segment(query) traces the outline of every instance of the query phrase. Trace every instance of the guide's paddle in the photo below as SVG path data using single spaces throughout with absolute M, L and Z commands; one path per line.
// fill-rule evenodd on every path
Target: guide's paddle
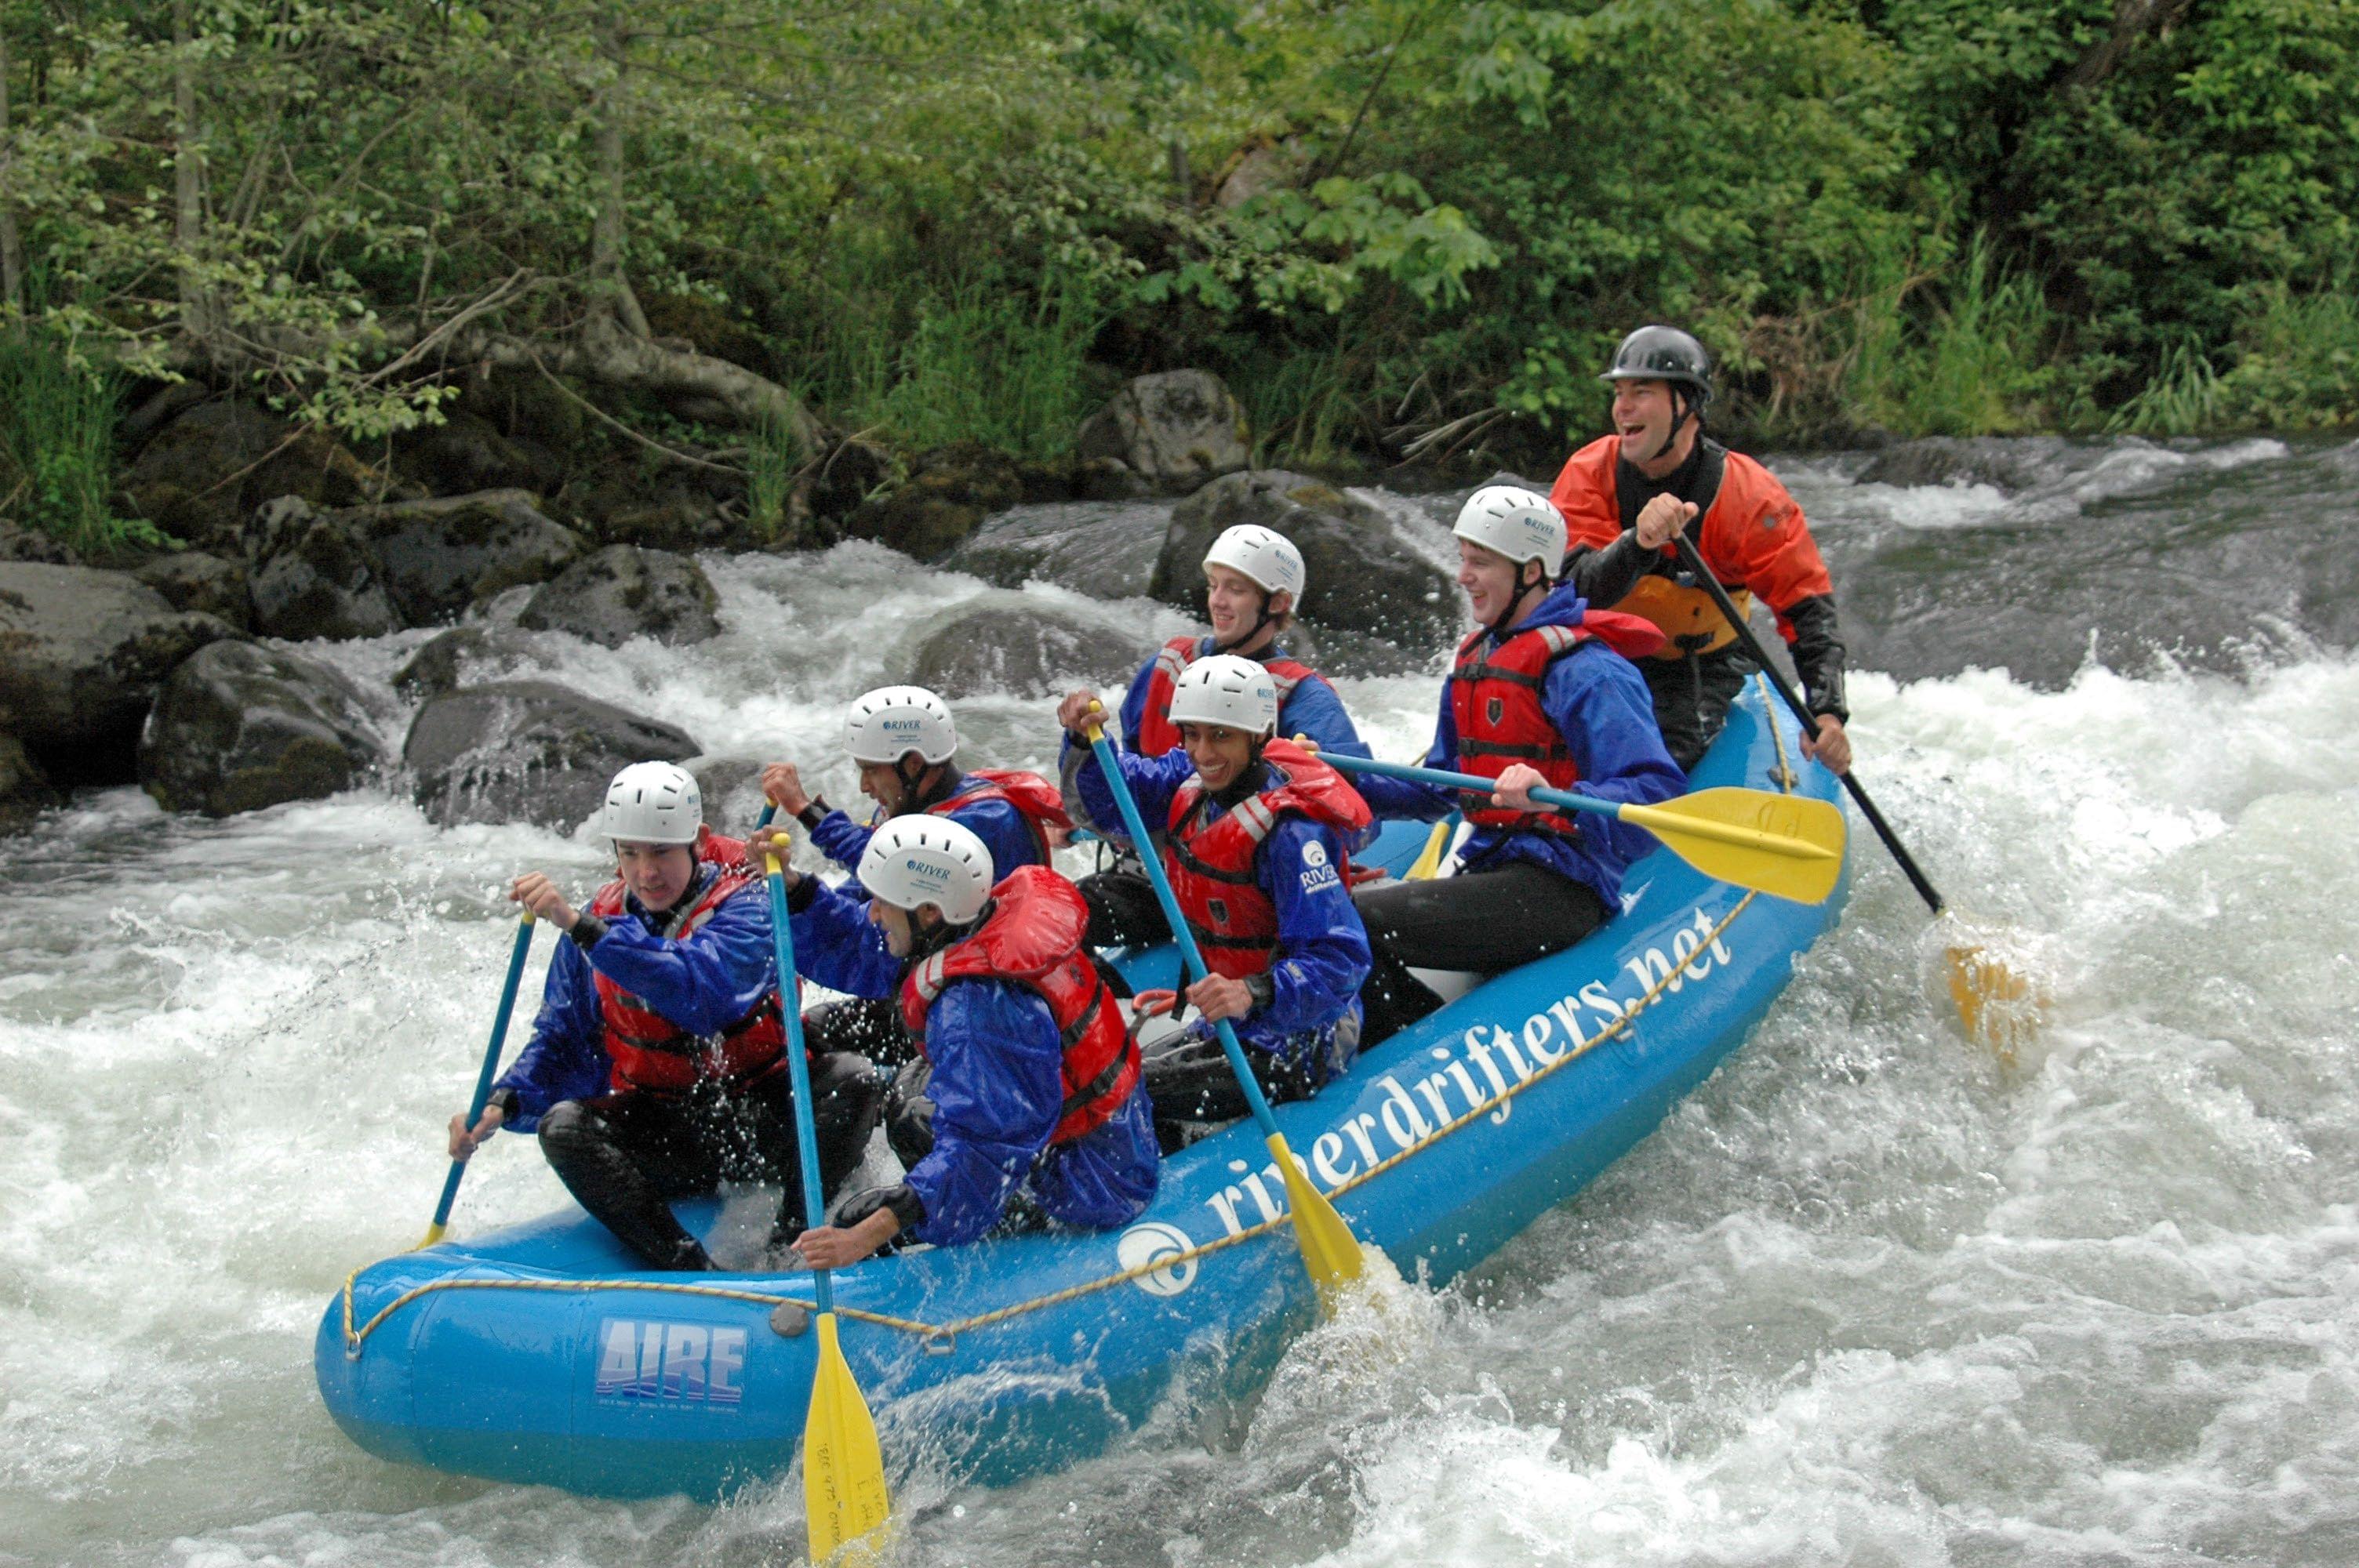
M 1529 792 L 1535 801 L 1561 809 L 1611 816 L 1651 833 L 1687 863 L 1714 879 L 1808 904 L 1821 903 L 1832 893 L 1842 871 L 1846 833 L 1840 810 L 1823 800 L 1730 786 L 1710 789 L 1649 806 L 1610 802 L 1582 795 L 1541 787 Z M 1496 782 L 1470 774 L 1323 752 L 1321 759 L 1345 772 L 1378 773 L 1490 796 Z
M 527 909 L 520 916 L 491 1035 L 464 1124 L 471 1132 L 482 1117 L 493 1086 L 535 925 L 535 916 Z M 449 1217 L 466 1166 L 466 1160 L 452 1160 L 433 1218 L 417 1250 L 437 1244 L 445 1235 Z
M 888 1520 L 890 1503 L 873 1416 L 842 1352 L 832 1302 L 831 1272 L 823 1269 L 813 1271 L 819 1351 L 804 1433 L 805 1488 L 810 1558 L 823 1563 L 840 1548 L 879 1530 Z M 816 1229 L 826 1224 L 803 1031 L 797 997 L 798 980 L 784 880 L 777 853 L 764 850 L 793 1100 L 807 1226 Z
M 1406 873 L 1403 880 L 1430 880 L 1437 876 L 1440 867 L 1451 846 L 1462 818 L 1461 813 L 1453 812 L 1434 826 L 1419 855 Z
M 1228 1020 L 1216 1021 L 1216 1034 L 1282 1178 L 1299 1246 L 1325 1312 L 1333 1316 L 1345 1289 L 1363 1278 L 1366 1269 L 1361 1244 L 1322 1193 L 1319 1192 L 1291 1152 Z M 1102 773 L 1115 802 L 1190 977 L 1201 980 L 1209 971 L 1174 893 L 1102 725 L 1093 719 L 1086 732 Z
M 1962 925 L 1851 771 L 1838 775 L 1848 793 L 1938 924 L 1947 917 L 1952 936 L 1944 948 L 1948 988 L 1969 1038 L 1982 1040 L 2007 1058 L 2038 1028 L 2048 1000 L 2044 989 L 2010 968 L 1985 941 L 1960 929 Z M 1682 532 L 1673 537 L 1684 568 L 1706 591 L 1810 738 L 1816 738 L 1818 723 L 1800 697 L 1777 669 L 1743 613 L 1700 556 L 1692 541 Z

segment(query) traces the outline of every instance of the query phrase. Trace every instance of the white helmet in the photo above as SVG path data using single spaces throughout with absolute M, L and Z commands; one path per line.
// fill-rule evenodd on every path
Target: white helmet
M 1176 679 L 1168 714 L 1172 724 L 1191 723 L 1218 725 L 1256 735 L 1271 733 L 1277 722 L 1278 702 L 1276 684 L 1264 666 L 1253 660 L 1234 654 L 1212 654 L 1191 663 Z
M 947 705 L 933 692 L 912 685 L 880 687 L 863 695 L 851 705 L 846 720 L 846 751 L 859 762 L 897 763 L 905 754 L 915 751 L 928 764 L 945 762 L 957 753 L 958 742 L 954 721 Z
M 899 909 L 914 913 L 923 903 L 936 906 L 950 925 L 962 925 L 974 921 L 987 900 L 995 877 L 989 849 L 975 832 L 945 817 L 912 814 L 890 819 L 873 833 L 856 872 L 859 882 L 874 896 Z
M 1538 559 L 1551 580 L 1560 574 L 1568 545 L 1568 527 L 1561 514 L 1547 497 L 1517 486 L 1494 485 L 1476 491 L 1462 505 L 1451 533 L 1516 563 Z
M 1219 565 L 1236 571 L 1259 586 L 1266 594 L 1287 591 L 1299 606 L 1308 576 L 1299 549 L 1290 541 L 1269 528 L 1255 524 L 1241 524 L 1229 528 L 1217 537 L 1203 558 L 1204 566 Z
M 652 761 L 628 765 L 614 776 L 596 822 L 599 835 L 616 841 L 663 844 L 692 844 L 704 822 L 700 785 L 688 771 L 670 762 Z

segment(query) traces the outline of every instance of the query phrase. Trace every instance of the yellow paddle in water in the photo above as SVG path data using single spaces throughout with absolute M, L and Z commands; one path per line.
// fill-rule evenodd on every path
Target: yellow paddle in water
M 1944 946 L 1947 986 L 1969 1039 L 1983 1041 L 2008 1063 L 2039 1028 L 2050 999 L 2045 987 L 2013 968 L 1996 950 L 1993 940 L 1953 914 L 1851 771 L 1838 776 L 1847 791 L 1938 924 L 1946 924 L 1948 938 Z M 1705 589 L 1809 737 L 1817 735 L 1817 722 L 1797 692 L 1776 669 L 1747 621 L 1701 558 L 1692 542 L 1683 533 L 1674 537 L 1683 565 L 1696 582 Z
M 1808 904 L 1821 903 L 1832 892 L 1843 869 L 1846 832 L 1841 810 L 1824 800 L 1723 785 L 1649 806 L 1615 803 L 1569 792 L 1537 787 L 1530 792 L 1533 800 L 1560 809 L 1610 816 L 1647 830 L 1691 866 L 1714 879 Z M 1489 796 L 1495 782 L 1471 774 L 1323 752 L 1322 760 L 1346 773 L 1372 773 Z
M 861 1542 L 887 1524 L 890 1503 L 874 1419 L 842 1355 L 833 1307 L 831 1271 L 818 1269 L 813 1275 L 817 1311 L 818 1354 L 803 1438 L 805 1487 L 810 1556 L 814 1563 L 825 1563 L 842 1547 Z M 802 1026 L 797 995 L 798 981 L 782 871 L 776 851 L 764 849 L 799 1153 L 807 1226 L 816 1229 L 826 1223 Z
M 1217 1036 L 1284 1183 L 1296 1238 L 1325 1313 L 1333 1317 L 1345 1290 L 1364 1277 L 1367 1267 L 1361 1244 L 1324 1195 L 1318 1190 L 1290 1151 L 1228 1020 L 1216 1021 Z M 1201 980 L 1209 970 L 1182 913 L 1102 725 L 1093 720 L 1086 730 L 1089 741 L 1178 946 L 1190 977 Z

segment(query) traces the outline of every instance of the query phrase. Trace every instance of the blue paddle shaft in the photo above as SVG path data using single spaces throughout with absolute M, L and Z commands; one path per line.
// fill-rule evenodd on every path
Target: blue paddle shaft
M 1370 773 L 1491 796 L 1496 781 L 1470 774 L 1322 752 L 1321 759 L 1346 773 Z M 1620 806 L 1578 794 L 1538 786 L 1529 792 L 1532 800 L 1563 809 L 1619 817 Z
M 1091 738 L 1090 744 L 1158 901 L 1190 976 L 1201 980 L 1208 974 L 1207 966 L 1179 904 L 1108 739 L 1100 728 Z M 1256 1122 L 1266 1137 L 1279 1137 L 1269 1106 L 1228 1020 L 1215 1021 L 1217 1035 Z
M 495 1017 L 465 1124 L 471 1132 L 482 1117 L 493 1086 L 517 992 L 535 924 L 528 914 L 519 920 Z M 465 1161 L 452 1161 L 433 1219 L 434 1229 L 445 1227 L 464 1172 Z
M 799 1014 L 799 986 L 784 879 L 772 856 L 767 878 L 781 1009 L 787 1031 L 787 1051 L 802 1178 L 806 1225 L 812 1229 L 825 1225 L 825 1200 L 821 1187 L 802 1022 Z M 832 1313 L 832 1281 L 828 1270 L 813 1271 L 817 1310 L 823 1314 Z

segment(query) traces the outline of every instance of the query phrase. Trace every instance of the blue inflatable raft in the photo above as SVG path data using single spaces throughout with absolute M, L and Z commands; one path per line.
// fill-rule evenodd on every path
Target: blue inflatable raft
M 571 1211 L 367 1266 L 330 1303 L 316 1338 L 316 1375 L 327 1408 L 353 1442 L 384 1457 L 473 1476 L 614 1496 L 717 1495 L 791 1468 L 814 1371 L 807 1275 L 639 1274 L 602 1227 Z M 1844 892 L 1811 908 L 1713 882 L 1661 850 L 1632 870 L 1622 915 L 1582 945 L 1488 982 L 1371 1053 L 1314 1101 L 1278 1107 L 1278 1125 L 1359 1237 L 1439 1284 L 1481 1260 L 1633 1146 L 1756 1027 L 1788 979 L 1794 958 L 1833 923 Z M 924 1461 L 987 1484 L 1027 1477 L 1100 1452 L 1142 1422 L 1187 1368 L 1201 1387 L 1247 1394 L 1273 1369 L 1288 1337 L 1314 1319 L 1316 1301 L 1282 1211 L 1282 1185 L 1256 1130 L 1245 1121 L 1167 1161 L 1157 1202 L 1121 1233 L 1036 1235 L 871 1260 L 835 1277 L 844 1356 L 875 1412 L 888 1466 Z M 1741 703 L 1692 782 L 1836 794 L 1832 777 L 1800 759 L 1790 718 L 1767 711 L 1756 689 Z

